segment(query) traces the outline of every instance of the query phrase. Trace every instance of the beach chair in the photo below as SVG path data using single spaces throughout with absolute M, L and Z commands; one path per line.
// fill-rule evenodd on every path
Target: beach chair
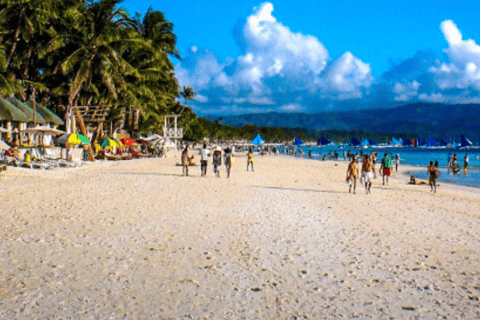
M 132 148 L 128 149 L 130 150 L 130 154 L 131 153 L 133 158 L 141 158 L 145 157 L 138 152 Z
M 35 161 L 37 162 L 35 163 L 42 162 L 51 167 L 59 167 L 59 161 L 56 159 L 50 158 L 45 156 L 45 154 L 41 152 L 38 148 L 33 148 L 32 151 L 32 155 L 34 159 L 39 159 Z

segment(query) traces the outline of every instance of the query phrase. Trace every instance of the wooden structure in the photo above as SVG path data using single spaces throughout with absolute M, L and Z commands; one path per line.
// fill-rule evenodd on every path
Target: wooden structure
M 75 107 L 77 108 L 79 112 L 83 119 L 84 123 L 93 124 L 97 124 L 101 122 L 104 122 L 108 114 L 109 110 L 109 106 L 79 106 Z
M 167 138 L 174 140 L 179 140 L 183 139 L 183 128 L 178 128 L 177 124 L 178 122 L 178 118 L 181 115 L 177 115 L 173 114 L 175 115 L 166 115 L 164 119 L 164 126 L 163 130 L 165 140 Z

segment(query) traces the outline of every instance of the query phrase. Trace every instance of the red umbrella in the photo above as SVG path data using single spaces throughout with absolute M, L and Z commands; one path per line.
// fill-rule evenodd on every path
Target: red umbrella
M 121 142 L 125 145 L 129 145 L 127 146 L 133 145 L 138 143 L 134 140 L 130 138 L 124 138 L 126 139 L 121 139 Z

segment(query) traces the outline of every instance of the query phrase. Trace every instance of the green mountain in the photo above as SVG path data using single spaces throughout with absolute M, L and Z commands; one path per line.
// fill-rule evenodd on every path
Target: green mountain
M 423 137 L 431 136 L 435 138 L 452 139 L 459 141 L 462 131 L 471 141 L 480 141 L 480 104 L 457 104 L 453 105 L 424 103 L 416 103 L 390 109 L 364 110 L 341 112 L 327 112 L 314 114 L 298 113 L 283 113 L 273 112 L 258 114 L 248 114 L 223 117 L 222 124 L 238 127 L 248 124 L 259 126 L 274 127 L 302 128 L 316 130 L 361 130 L 369 132 L 390 133 L 390 134 L 413 133 Z

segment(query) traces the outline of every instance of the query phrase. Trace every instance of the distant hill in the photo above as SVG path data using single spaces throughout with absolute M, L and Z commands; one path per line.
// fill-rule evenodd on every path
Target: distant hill
M 462 132 L 472 141 L 480 141 L 480 104 L 457 104 L 453 105 L 425 103 L 416 103 L 390 109 L 366 110 L 360 110 L 344 112 L 327 112 L 314 114 L 298 113 L 283 113 L 273 112 L 257 114 L 248 114 L 223 117 L 222 124 L 238 127 L 249 124 L 258 126 L 300 128 L 319 130 L 337 129 L 342 130 L 362 130 L 370 132 L 376 132 L 396 134 L 401 133 L 414 133 L 424 137 L 431 136 L 435 138 L 454 139 L 458 141 Z

